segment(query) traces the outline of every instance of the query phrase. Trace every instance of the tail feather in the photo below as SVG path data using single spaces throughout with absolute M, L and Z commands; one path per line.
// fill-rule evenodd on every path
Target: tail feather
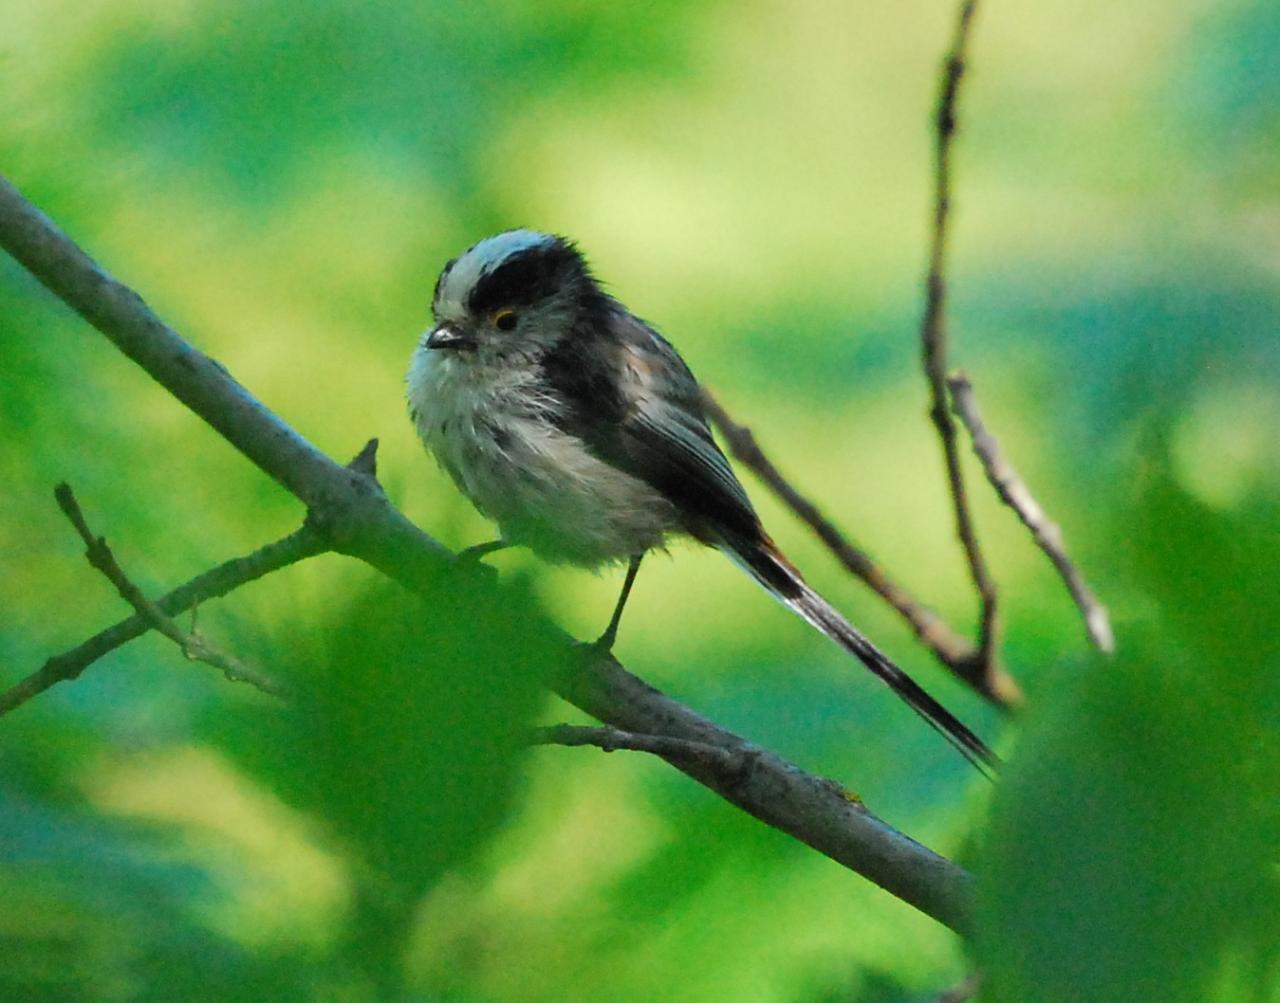
M 991 777 L 1001 763 L 995 754 L 968 728 L 897 666 L 804 581 L 803 577 L 768 538 L 753 542 L 724 541 L 724 551 L 777 600 L 857 658 L 984 775 Z

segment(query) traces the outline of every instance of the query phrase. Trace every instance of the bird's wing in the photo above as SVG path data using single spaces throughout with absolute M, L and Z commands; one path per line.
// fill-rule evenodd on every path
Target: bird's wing
M 571 376 L 567 367 L 556 382 L 569 407 L 571 431 L 583 439 L 596 456 L 650 485 L 671 500 L 687 518 L 689 531 L 711 542 L 725 532 L 753 539 L 761 535 L 759 520 L 744 489 L 712 436 L 703 412 L 697 382 L 675 349 L 647 325 L 619 307 L 610 317 L 609 353 L 576 353 Z M 595 374 L 582 368 L 587 358 L 596 358 L 609 370 Z M 599 390 L 609 386 L 612 398 L 604 407 Z

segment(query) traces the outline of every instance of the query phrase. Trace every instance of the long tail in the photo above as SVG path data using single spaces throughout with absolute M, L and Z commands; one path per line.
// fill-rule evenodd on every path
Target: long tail
M 720 544 L 725 553 L 745 570 L 773 597 L 856 657 L 972 764 L 990 778 L 1001 763 L 995 754 L 969 729 L 898 667 L 805 582 L 799 572 L 767 537 L 752 542 L 725 535 Z

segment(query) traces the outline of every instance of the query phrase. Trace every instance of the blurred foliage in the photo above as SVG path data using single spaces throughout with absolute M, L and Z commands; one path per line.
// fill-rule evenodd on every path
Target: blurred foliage
M 1280 593 L 1274 583 L 1280 552 L 1280 496 L 1252 511 L 1224 515 L 1205 510 L 1160 471 L 1144 489 L 1135 513 L 1116 520 L 1118 530 L 1130 534 L 1129 571 L 1159 607 L 1159 616 L 1130 630 L 1130 642 L 1115 665 L 1102 667 L 1062 702 L 1046 705 L 1026 737 L 998 799 L 984 850 L 984 917 L 980 955 L 989 970 L 992 1000 L 1272 1000 L 1280 972 L 1280 797 L 1280 675 L 1276 671 Z
M 965 84 L 956 171 L 951 332 L 990 422 L 1113 611 L 1121 652 L 1095 660 L 1059 583 L 1011 516 L 979 487 L 978 519 L 1006 597 L 1005 657 L 1033 701 L 994 796 L 932 733 L 715 555 L 686 547 L 645 566 L 618 653 L 639 674 L 734 729 L 856 789 L 888 821 L 979 871 L 982 909 L 973 957 L 933 922 L 644 757 L 519 747 L 528 724 L 572 715 L 543 696 L 545 612 L 582 637 L 600 630 L 618 584 L 506 552 L 491 562 L 523 587 L 510 609 L 490 610 L 460 592 L 411 601 L 348 560 L 317 558 L 201 610 L 202 632 L 292 683 L 299 697 L 284 708 L 185 662 L 166 642 L 145 637 L 0 722 L 0 991 L 2 1000 L 565 1000 L 928 1001 L 980 963 L 989 1000 L 1279 1000 L 1277 868 L 1280 425 L 1280 15 L 1264 0 L 982 6 Z M 377 434 L 383 483 L 406 512 L 451 546 L 486 540 L 490 530 L 421 454 L 404 414 L 401 377 L 441 262 L 487 231 L 527 224 L 575 235 L 618 295 L 662 328 L 793 478 L 928 603 L 966 629 L 975 611 L 954 541 L 914 343 L 927 218 L 931 102 L 952 5 L 921 0 L 815 4 L 509 2 L 356 4 L 340 0 L 9 0 L 0 7 L 0 169 L 161 313 L 319 446 L 344 459 Z M 0 528 L 0 657 L 7 684 L 123 613 L 51 503 L 51 485 L 67 478 L 134 578 L 153 593 L 296 526 L 298 507 L 3 258 L 0 262 L 0 472 L 7 486 Z M 944 675 L 775 503 L 754 490 L 767 525 L 810 578 L 980 732 L 996 736 L 1002 723 Z

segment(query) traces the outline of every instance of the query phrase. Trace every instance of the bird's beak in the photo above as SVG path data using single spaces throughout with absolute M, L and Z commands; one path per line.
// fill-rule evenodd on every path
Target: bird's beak
M 474 350 L 476 346 L 474 340 L 447 324 L 441 324 L 431 331 L 425 340 L 426 348 L 433 349 Z

